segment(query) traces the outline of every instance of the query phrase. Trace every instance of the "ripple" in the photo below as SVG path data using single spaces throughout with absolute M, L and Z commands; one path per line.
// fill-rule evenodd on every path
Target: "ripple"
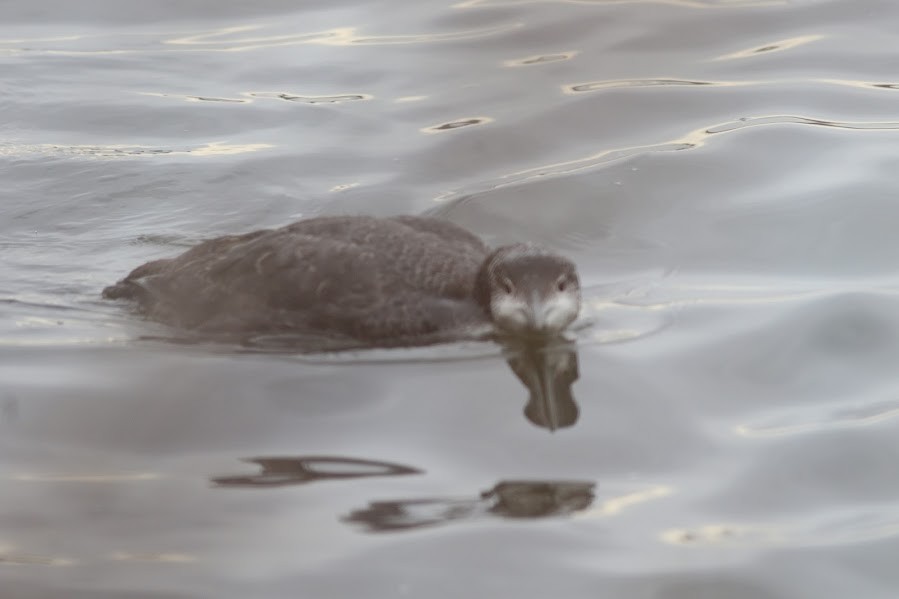
M 351 94 L 315 96 L 311 95 L 301 95 L 279 92 L 248 92 L 246 95 L 256 98 L 274 99 L 278 99 L 292 102 L 308 104 L 334 104 L 355 101 L 366 100 L 370 100 L 373 96 L 366 94 Z
M 373 99 L 372 94 L 354 93 L 331 95 L 306 95 L 283 92 L 246 92 L 242 93 L 247 98 L 238 98 L 186 95 L 176 95 L 159 92 L 137 92 L 141 95 L 156 97 L 169 97 L 178 98 L 190 102 L 206 102 L 237 103 L 246 104 L 251 103 L 256 99 L 270 99 L 309 104 L 330 104 Z
M 580 53 L 577 51 L 570 51 L 557 53 L 531 56 L 519 59 L 513 59 L 504 61 L 503 65 L 510 67 L 530 66 L 562 61 L 571 59 Z
M 439 42 L 463 40 L 491 36 L 511 31 L 523 27 L 523 23 L 512 23 L 510 24 L 487 28 L 445 33 L 418 34 L 383 36 L 359 36 L 349 40 L 346 44 L 363 45 L 385 45 L 419 43 Z
M 328 43 L 336 39 L 350 37 L 355 28 L 341 28 L 323 31 L 281 35 L 235 36 L 237 34 L 263 29 L 263 26 L 241 25 L 212 30 L 164 40 L 162 43 L 169 45 L 194 47 L 199 46 L 208 49 L 223 51 L 237 51 L 283 45 L 310 44 Z
M 623 285 L 612 285 L 618 288 L 619 293 L 615 295 L 604 293 L 604 297 L 592 297 L 594 288 L 585 288 L 586 296 L 583 302 L 582 319 L 589 324 L 595 324 L 596 326 L 583 327 L 583 331 L 578 331 L 579 343 L 584 345 L 591 344 L 613 344 L 642 339 L 666 330 L 674 321 L 673 315 L 665 311 L 631 302 L 627 296 L 631 291 L 624 291 Z
M 884 90 L 888 91 L 899 90 L 899 83 L 889 82 L 878 82 L 848 79 L 820 78 L 813 78 L 809 79 L 793 79 L 782 82 L 785 83 L 812 83 L 871 90 Z M 769 83 L 782 83 L 781 81 L 772 81 Z
M 678 86 L 689 87 L 740 87 L 808 84 L 837 86 L 871 90 L 899 90 L 899 83 L 880 82 L 846 79 L 822 78 L 801 78 L 756 80 L 708 81 L 672 78 L 647 78 L 643 79 L 601 80 L 572 84 L 562 85 L 562 92 L 568 95 L 580 93 L 599 91 L 607 89 L 632 88 L 674 87 Z
M 158 92 L 137 92 L 139 95 L 152 97 L 177 98 L 190 102 L 210 102 L 233 103 L 250 103 L 252 100 L 237 98 L 214 97 L 208 96 L 180 95 L 176 95 Z
M 665 530 L 661 535 L 661 540 L 667 544 L 687 546 L 692 547 L 730 545 L 728 546 L 765 545 L 773 544 L 780 541 L 782 532 L 779 528 L 771 526 L 759 526 L 724 524 L 710 524 L 692 528 L 682 528 Z
M 186 96 L 187 101 L 208 102 L 214 102 L 237 103 L 245 103 L 247 100 L 228 98 L 206 97 L 200 96 Z
M 637 505 L 671 496 L 675 493 L 674 488 L 667 485 L 657 485 L 652 487 L 607 499 L 579 514 L 572 516 L 578 519 L 603 518 L 617 515 L 627 509 Z
M 872 542 L 899 536 L 899 517 L 895 505 L 888 504 L 884 505 L 875 505 L 859 506 L 829 514 L 827 518 L 819 518 L 816 522 L 808 524 L 795 533 L 796 544 L 816 546 L 831 546 Z
M 193 156 L 202 157 L 235 155 L 255 152 L 276 147 L 268 143 L 245 144 L 230 144 L 222 142 L 211 142 L 206 144 L 194 146 L 170 147 L 163 146 L 89 145 L 24 144 L 0 144 L 0 156 L 25 156 L 30 155 L 59 156 L 73 156 L 97 158 L 123 158 L 169 156 Z
M 585 157 L 571 160 L 534 167 L 500 176 L 487 182 L 468 187 L 462 190 L 454 190 L 440 194 L 434 198 L 435 201 L 443 202 L 466 196 L 527 183 L 540 179 L 567 175 L 588 170 L 614 162 L 651 152 L 662 151 L 678 151 L 693 148 L 693 143 L 673 142 L 604 150 Z
M 467 117 L 448 122 L 423 128 L 419 130 L 424 133 L 439 133 L 475 125 L 487 124 L 494 121 L 494 119 L 487 117 Z
M 362 184 L 359 182 L 352 182 L 350 183 L 338 184 L 331 187 L 328 191 L 331 192 L 342 192 L 354 188 L 358 187 Z
M 786 281 L 776 278 L 769 281 L 732 282 L 728 284 L 690 283 L 668 286 L 663 289 L 651 288 L 651 292 L 634 298 L 636 305 L 653 306 L 657 309 L 682 305 L 692 305 L 707 304 L 711 305 L 772 304 L 784 304 L 790 302 L 806 302 L 810 300 L 826 298 L 848 293 L 863 293 L 867 295 L 880 295 L 891 298 L 899 298 L 899 290 L 895 287 L 899 282 L 838 282 L 829 280 L 800 282 Z
M 406 96 L 395 98 L 392 102 L 399 103 L 407 103 L 418 102 L 426 99 L 429 97 L 426 95 L 415 95 L 411 96 Z
M 231 52 L 278 46 L 310 44 L 327 45 L 385 45 L 408 44 L 452 41 L 491 36 L 521 27 L 522 23 L 512 23 L 498 26 L 441 33 L 402 34 L 396 35 L 360 35 L 355 27 L 346 27 L 317 32 L 279 35 L 264 35 L 231 37 L 235 34 L 258 30 L 263 27 L 249 25 L 224 28 L 212 31 L 166 40 L 165 44 L 191 47 L 208 51 L 222 51 Z
M 675 79 L 636 79 L 614 80 L 604 80 L 566 85 L 562 86 L 563 92 L 567 94 L 589 92 L 605 89 L 620 88 L 684 86 L 720 86 L 718 87 L 745 85 L 743 82 L 721 82 L 699 81 Z
M 735 428 L 735 433 L 741 437 L 750 438 L 762 438 L 790 436 L 825 431 L 876 425 L 899 417 L 899 406 L 891 404 L 885 406 L 867 406 L 863 408 L 846 408 L 842 406 L 835 407 L 829 415 L 822 418 L 818 414 L 824 409 L 819 405 L 815 406 L 816 417 L 810 418 L 803 416 L 784 416 L 767 425 L 740 425 Z
M 499 176 L 488 181 L 439 194 L 432 199 L 442 203 L 503 188 L 527 184 L 541 179 L 572 175 L 596 169 L 618 161 L 656 152 L 669 152 L 687 150 L 703 147 L 711 137 L 741 130 L 750 127 L 778 125 L 806 125 L 860 131 L 890 131 L 899 129 L 899 121 L 841 121 L 795 115 L 767 115 L 755 117 L 744 117 L 736 120 L 698 128 L 677 139 L 644 145 L 605 149 L 580 158 L 537 166 Z
M 826 38 L 827 36 L 819 34 L 810 34 L 777 41 L 716 57 L 713 60 L 717 61 L 739 59 L 747 58 L 763 54 L 788 50 Z
M 140 473 L 104 474 L 42 474 L 24 473 L 15 475 L 10 478 L 13 480 L 27 482 L 64 482 L 87 483 L 117 483 L 124 482 L 157 480 L 161 478 L 160 474 L 149 472 L 144 472 Z
M 14 551 L 12 547 L 4 546 L 0 546 L 0 566 L 70 566 L 76 563 L 72 560 L 67 558 L 63 558 L 34 554 L 23 553 Z
M 899 129 L 899 121 L 875 121 L 871 122 L 855 121 L 843 121 L 829 120 L 793 115 L 769 115 L 771 116 L 746 117 L 706 128 L 704 132 L 708 134 L 718 134 L 733 131 L 752 126 L 786 124 L 797 124 L 856 130 L 894 130 Z
M 35 54 L 69 56 L 204 52 L 242 52 L 275 47 L 306 45 L 340 46 L 422 44 L 459 41 L 493 36 L 514 30 L 524 26 L 520 21 L 497 26 L 437 33 L 421 33 L 386 35 L 363 35 L 354 27 L 341 27 L 320 31 L 280 34 L 266 32 L 273 27 L 269 25 L 240 25 L 189 33 L 158 32 L 146 33 L 121 33 L 114 40 L 106 41 L 112 35 L 85 35 L 45 38 L 0 40 L 0 55 L 9 56 Z M 87 49 L 82 47 L 89 44 L 95 47 Z
M 452 5 L 452 8 L 493 8 L 497 7 L 547 3 L 556 4 L 601 5 L 638 4 L 659 4 L 682 8 L 701 9 L 719 9 L 776 6 L 787 4 L 786 0 L 502 0 L 498 1 L 492 0 L 464 0 L 462 2 Z
M 660 535 L 662 541 L 668 544 L 696 547 L 720 546 L 733 547 L 824 547 L 874 542 L 899 536 L 899 516 L 894 505 L 875 505 L 829 510 L 825 513 L 808 516 L 792 521 L 788 524 L 709 524 L 691 528 L 668 529 Z
M 198 557 L 193 555 L 181 553 L 133 553 L 122 551 L 118 551 L 109 555 L 108 558 L 113 561 L 137 562 L 160 563 L 192 563 L 200 560 Z

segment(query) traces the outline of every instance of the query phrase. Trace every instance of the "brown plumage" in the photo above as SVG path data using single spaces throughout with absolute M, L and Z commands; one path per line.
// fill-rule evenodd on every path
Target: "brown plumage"
M 103 290 L 104 297 L 134 299 L 147 317 L 182 329 L 215 334 L 307 334 L 341 338 L 365 346 L 418 345 L 479 335 L 491 329 L 490 291 L 475 288 L 492 285 L 484 273 L 494 253 L 480 239 L 458 226 L 437 219 L 407 216 L 384 218 L 361 216 L 339 216 L 306 219 L 281 228 L 207 240 L 174 258 L 158 260 L 139 266 L 120 282 Z M 537 251 L 545 263 L 548 252 Z

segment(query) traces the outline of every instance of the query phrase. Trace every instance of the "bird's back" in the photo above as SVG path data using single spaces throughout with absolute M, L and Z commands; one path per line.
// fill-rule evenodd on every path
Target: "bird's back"
M 343 336 L 379 344 L 406 344 L 484 321 L 486 316 L 472 298 L 473 281 L 489 249 L 473 234 L 447 222 L 428 218 L 404 216 L 384 219 L 358 216 L 309 218 L 281 228 L 209 240 L 172 259 L 154 261 L 137 268 L 122 281 L 104 291 L 105 296 L 135 298 L 150 318 L 189 329 L 214 332 L 313 332 Z

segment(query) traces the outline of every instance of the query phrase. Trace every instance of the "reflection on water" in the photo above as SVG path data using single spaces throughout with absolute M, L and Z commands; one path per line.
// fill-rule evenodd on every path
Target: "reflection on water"
M 421 470 L 402 465 L 379 461 L 350 458 L 323 456 L 303 456 L 294 458 L 286 457 L 268 457 L 246 458 L 242 461 L 249 463 L 256 464 L 262 468 L 261 473 L 249 475 L 216 476 L 210 480 L 215 484 L 222 487 L 266 487 L 296 485 L 327 480 L 395 476 L 415 474 L 422 474 Z
M 571 387 L 579 377 L 577 351 L 575 345 L 561 338 L 553 342 L 542 344 L 519 344 L 506 346 L 507 363 L 514 373 L 530 392 L 528 402 L 524 410 L 525 415 L 529 421 L 537 426 L 551 431 L 572 426 L 577 422 L 579 410 L 574 398 Z
M 572 389 L 579 376 L 577 349 L 575 342 L 563 337 L 544 340 L 503 338 L 497 341 L 510 369 L 529 392 L 524 414 L 528 421 L 537 426 L 552 431 L 573 426 L 577 422 L 579 411 Z M 447 361 L 453 358 L 452 350 L 463 351 L 456 358 L 466 360 L 481 358 L 467 346 L 461 346 L 388 349 L 360 349 L 358 341 L 313 334 L 283 334 L 258 336 L 241 340 L 242 346 L 247 351 L 286 355 L 310 364 L 318 363 L 340 365 L 418 363 L 426 363 L 432 360 Z M 245 460 L 260 464 L 264 469 L 260 481 L 272 474 L 282 476 L 288 473 L 303 480 L 311 474 L 305 470 L 310 466 L 309 458 L 283 461 L 266 458 Z M 180 345 L 202 344 L 210 339 L 186 333 L 182 336 L 143 336 L 144 341 L 158 341 Z M 494 355 L 492 348 L 483 357 Z M 315 468 L 316 476 L 323 474 Z M 339 458 L 320 458 L 325 461 Z M 357 461 L 360 466 L 365 461 Z
M 186 2 L 5 2 L 0 32 L 4 126 L 0 160 L 4 184 L 0 238 L 0 599 L 313 597 L 609 597 L 633 599 L 893 598 L 899 585 L 896 368 L 899 345 L 895 172 L 899 116 L 894 52 L 899 3 L 880 0 L 459 0 L 407 3 Z M 431 208 L 495 244 L 532 239 L 572 256 L 584 276 L 584 314 L 597 324 L 570 347 L 536 349 L 473 341 L 416 349 L 301 354 L 289 347 L 143 340 L 166 331 L 98 300 L 96 291 L 127 268 L 211 235 L 276 226 L 318 213 L 418 214 Z
M 583 481 L 501 481 L 492 488 L 471 499 L 447 498 L 423 498 L 372 502 L 367 508 L 355 511 L 344 517 L 342 521 L 362 526 L 367 532 L 389 532 L 456 523 L 468 522 L 488 518 L 519 519 L 534 519 L 565 516 L 588 508 L 593 503 L 595 483 Z
M 532 424 L 551 431 L 572 426 L 577 422 L 579 410 L 571 387 L 579 377 L 577 349 L 575 343 L 563 337 L 544 340 L 503 338 L 498 340 L 509 367 L 530 393 L 523 413 Z M 441 352 L 441 348 L 347 351 L 358 349 L 358 342 L 321 335 L 284 335 L 258 336 L 244 341 L 244 346 L 253 351 L 284 353 L 290 356 L 293 351 L 303 352 L 296 357 L 310 362 L 322 361 L 333 364 L 396 363 L 406 361 L 422 363 L 428 360 L 430 355 L 441 356 L 443 361 L 452 358 L 451 354 L 428 353 Z M 175 343 L 201 342 L 199 338 L 154 338 Z M 474 356 L 468 352 L 459 357 L 469 359 Z

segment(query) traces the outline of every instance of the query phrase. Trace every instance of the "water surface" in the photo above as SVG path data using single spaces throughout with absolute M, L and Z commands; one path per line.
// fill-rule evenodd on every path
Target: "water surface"
M 4 183 L 0 213 L 0 569 L 4 599 L 272 597 L 626 597 L 630 599 L 895 597 L 899 522 L 897 359 L 899 351 L 895 177 L 899 131 L 894 28 L 899 8 L 884 0 L 529 2 L 203 2 L 181 3 L 8 2 L 0 30 L 0 170 Z M 284 224 L 305 216 L 351 212 L 436 214 L 471 228 L 492 243 L 533 239 L 578 261 L 594 326 L 578 333 L 577 354 L 554 362 L 572 396 L 554 433 L 532 408 L 527 374 L 489 343 L 311 358 L 220 345 L 167 343 L 168 331 L 98 297 L 101 289 L 143 261 L 175 254 L 201 238 Z

